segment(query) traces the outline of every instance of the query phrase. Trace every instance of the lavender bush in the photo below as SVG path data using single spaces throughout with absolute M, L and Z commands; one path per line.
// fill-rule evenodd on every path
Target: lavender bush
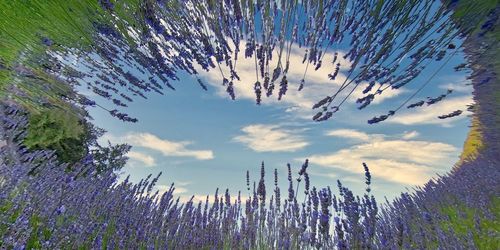
M 34 26 L 32 19 L 60 12 L 64 18 L 53 20 L 39 30 L 49 30 L 35 42 L 30 40 L 29 48 L 19 47 L 21 42 L 9 36 L 5 37 L 6 44 L 18 48 L 19 53 L 33 54 L 37 57 L 19 62 L 14 60 L 7 61 L 3 67 L 15 72 L 15 76 L 23 81 L 32 82 L 42 72 L 73 86 L 82 85 L 109 102 L 99 103 L 72 92 L 70 100 L 75 105 L 87 105 L 100 107 L 118 119 L 128 122 L 138 122 L 123 111 L 136 98 L 145 98 L 152 92 L 163 94 L 164 88 L 175 90 L 173 82 L 177 80 L 180 71 L 195 77 L 203 90 L 208 88 L 199 77 L 199 72 L 214 70 L 221 73 L 222 83 L 231 99 L 237 98 L 233 81 L 240 79 L 236 67 L 241 56 L 255 59 L 255 79 L 249 79 L 255 87 L 256 103 L 260 105 L 264 92 L 267 99 L 277 92 L 277 97 L 280 101 L 291 87 L 301 90 L 306 86 L 307 70 L 317 70 L 323 66 L 331 69 L 330 79 L 335 80 L 340 70 L 345 71 L 347 76 L 338 89 L 328 94 L 312 108 L 321 110 L 312 119 L 318 121 L 328 120 L 338 111 L 353 92 L 369 83 L 363 91 L 365 96 L 358 99 L 359 109 L 364 109 L 387 90 L 402 88 L 413 81 L 433 60 L 446 64 L 461 49 L 460 42 L 481 25 L 490 25 L 481 15 L 473 16 L 467 22 L 451 21 L 455 10 L 464 4 L 460 1 L 367 1 L 363 0 L 319 1 L 242 1 L 238 0 L 216 1 L 165 1 L 161 0 L 123 1 L 98 1 L 86 0 L 81 3 L 65 3 L 60 6 L 30 2 L 3 3 L 0 7 L 8 13 L 26 12 L 26 16 L 11 16 Z M 287 75 L 293 46 L 303 47 L 305 51 L 303 63 L 308 66 L 298 87 L 289 84 Z M 10 91 L 18 98 L 38 102 L 46 94 L 27 95 L 23 89 L 17 88 Z M 394 115 L 411 100 L 413 95 L 402 105 L 387 113 L 369 120 L 370 124 L 383 121 Z M 346 54 L 336 56 L 333 62 L 323 61 L 325 55 L 347 43 Z M 41 33 L 24 27 L 16 27 L 6 17 L 3 24 L 8 32 L 19 32 L 20 28 L 29 29 L 29 33 Z M 477 12 L 489 6 L 468 4 L 463 11 Z M 59 32 L 51 32 L 55 27 L 67 28 Z M 341 66 L 340 56 L 350 63 Z M 224 74 L 221 67 L 226 67 L 230 74 Z M 271 67 L 273 60 L 278 62 L 275 68 Z M 81 23 L 76 32 L 74 23 Z M 73 20 L 70 12 L 79 18 Z M 437 100 L 429 100 L 428 104 L 435 103 Z M 33 48 L 39 48 L 35 54 Z
M 467 249 L 498 249 L 500 245 L 498 219 L 500 212 L 498 105 L 498 64 L 489 58 L 497 58 L 498 3 L 486 1 L 470 4 L 460 1 L 346 1 L 233 1 L 135 1 L 83 1 L 76 2 L 1 1 L 2 49 L 0 53 L 0 88 L 10 97 L 0 104 L 0 138 L 5 144 L 0 150 L 0 247 L 10 249 L 116 249 Z M 364 81 L 369 83 L 364 92 L 366 96 L 356 100 L 362 110 L 387 88 L 399 89 L 410 83 L 432 59 L 446 63 L 462 47 L 468 54 L 468 63 L 457 66 L 457 70 L 472 67 L 477 106 L 472 107 L 482 126 L 481 135 L 485 146 L 477 157 L 463 162 L 451 172 L 384 204 L 378 203 L 371 194 L 371 177 L 367 164 L 359 163 L 365 169 L 366 193 L 358 197 L 338 180 L 335 190 L 311 186 L 307 160 L 298 171 L 288 165 L 288 191 L 281 194 L 276 171 L 274 187 L 266 185 L 264 162 L 252 189 L 248 172 L 246 181 L 252 195 L 247 199 L 226 190 L 203 202 L 182 202 L 173 195 L 174 185 L 165 193 L 153 192 L 158 177 L 151 176 L 137 184 L 117 181 L 116 171 L 126 162 L 127 145 L 101 147 L 92 143 L 96 136 L 90 137 L 87 147 L 92 146 L 77 162 L 67 163 L 51 149 L 29 149 L 24 142 L 27 137 L 28 110 L 24 108 L 36 103 L 36 108 L 71 107 L 79 111 L 82 119 L 87 118 L 81 107 L 97 105 L 122 121 L 138 122 L 121 110 L 137 97 L 147 98 L 147 92 L 163 93 L 163 88 L 175 89 L 171 82 L 177 80 L 179 70 L 198 77 L 197 83 L 206 90 L 206 86 L 198 76 L 197 65 L 204 71 L 226 66 L 231 70 L 228 76 L 222 72 L 223 84 L 232 100 L 236 97 L 233 81 L 239 77 L 235 69 L 242 43 L 245 56 L 255 58 L 256 77 L 254 87 L 257 104 L 278 90 L 278 99 L 285 98 L 289 85 L 287 78 L 291 48 L 294 43 L 307 49 L 303 62 L 316 70 L 330 64 L 332 81 L 345 66 L 335 60 L 331 63 L 322 61 L 327 50 L 336 44 L 347 43 L 351 46 L 343 58 L 349 60 L 348 77 L 340 88 L 316 103 L 312 109 L 322 109 L 312 118 L 316 121 L 329 120 L 347 99 L 338 100 L 340 92 L 353 91 Z M 418 91 L 399 107 L 367 121 L 372 124 L 386 120 L 403 107 L 414 108 L 439 102 L 450 93 L 411 103 Z M 118 109 L 108 108 L 72 91 L 71 87 L 84 83 L 94 93 L 108 100 Z M 278 65 L 275 69 L 269 67 L 274 51 L 279 51 Z M 26 31 L 22 36 L 2 36 L 19 29 Z M 297 87 L 299 91 L 307 86 L 305 76 Z M 462 114 L 457 111 L 439 117 L 443 119 Z M 70 63 L 75 57 L 83 60 L 78 66 Z M 465 39 L 463 47 L 455 45 L 459 38 Z M 398 59 L 407 54 L 409 58 L 402 63 Z M 429 83 L 431 78 L 421 84 L 421 89 Z M 492 6 L 484 16 L 481 11 Z
M 26 114 L 16 106 L 1 104 L 1 136 L 7 143 L 1 148 L 0 183 L 0 230 L 2 247 L 18 249 L 33 248 L 52 249 L 56 248 L 183 249 L 200 248 L 215 249 L 423 249 L 432 247 L 451 248 L 476 248 L 486 239 L 489 247 L 498 244 L 498 231 L 490 225 L 498 216 L 499 172 L 496 163 L 485 158 L 464 165 L 453 173 L 431 181 L 411 194 L 403 193 L 400 198 L 381 206 L 370 193 L 371 176 L 367 165 L 363 163 L 366 181 L 366 193 L 361 197 L 355 195 L 338 180 L 336 195 L 330 187 L 322 188 L 311 186 L 307 159 L 298 172 L 298 176 L 294 180 L 292 168 L 288 165 L 289 192 L 282 194 L 279 188 L 276 169 L 274 188 L 270 190 L 264 181 L 265 169 L 262 162 L 259 184 L 254 184 L 252 194 L 248 199 L 242 200 L 241 195 L 231 196 L 229 190 L 215 193 L 213 200 L 196 203 L 192 200 L 182 204 L 173 194 L 174 184 L 163 194 L 151 192 L 159 176 L 146 178 L 136 185 L 127 180 L 118 184 L 116 175 L 111 168 L 98 172 L 91 154 L 67 171 L 67 166 L 59 162 L 53 151 L 43 150 L 28 151 L 21 142 L 25 134 Z M 472 227 L 463 232 L 455 226 L 456 220 L 473 220 Z M 81 169 L 89 169 L 88 173 L 79 175 Z M 299 193 L 303 193 L 304 201 L 298 201 Z M 450 209 L 458 214 L 452 215 L 445 213 Z

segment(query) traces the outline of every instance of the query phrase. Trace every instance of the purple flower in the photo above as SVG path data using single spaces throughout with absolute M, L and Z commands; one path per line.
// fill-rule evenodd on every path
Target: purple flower
M 53 45 L 53 41 L 50 39 L 46 37 L 43 37 L 42 39 L 42 43 L 47 46 L 49 46 L 49 47 Z
M 114 4 L 109 0 L 98 0 L 99 5 L 100 4 L 103 9 L 111 11 L 114 9 Z
M 282 96 L 286 94 L 288 85 L 288 81 L 285 74 L 282 79 L 280 83 L 280 88 L 278 98 L 278 100 L 281 100 Z
M 58 215 L 62 214 L 66 211 L 66 207 L 63 205 L 61 205 L 57 210 L 56 212 Z

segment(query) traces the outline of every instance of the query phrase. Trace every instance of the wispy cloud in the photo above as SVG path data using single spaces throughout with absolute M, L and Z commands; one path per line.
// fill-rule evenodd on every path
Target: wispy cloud
M 419 136 L 420 134 L 416 131 L 406 131 L 402 136 L 403 139 L 407 140 L 415 138 Z
M 424 105 L 424 106 L 419 108 L 407 110 L 402 113 L 395 115 L 392 119 L 388 119 L 387 122 L 392 123 L 396 123 L 406 125 L 429 124 L 439 124 L 443 126 L 450 126 L 454 122 L 466 118 L 466 113 L 459 116 L 446 119 L 439 119 L 438 116 L 450 113 L 456 110 L 466 110 L 468 105 L 474 103 L 471 95 L 467 96 L 463 96 L 445 99 L 439 103 L 429 106 Z
M 211 150 L 196 150 L 188 149 L 187 146 L 193 144 L 192 142 L 188 141 L 172 141 L 160 138 L 150 133 L 144 133 L 130 132 L 122 136 L 107 135 L 106 134 L 102 140 L 107 139 L 114 143 L 125 143 L 129 144 L 133 146 L 145 148 L 160 152 L 165 156 L 191 157 L 195 158 L 199 160 L 207 160 L 215 158 Z
M 187 185 L 175 184 L 174 187 L 175 188 L 173 194 L 174 196 L 178 196 L 184 194 L 185 194 L 189 191 L 188 190 L 185 186 Z M 157 185 L 154 187 L 158 190 L 160 195 L 166 192 L 170 189 L 170 185 Z
M 290 130 L 284 129 L 277 125 L 254 124 L 256 125 L 250 125 L 241 129 L 244 135 L 240 135 L 233 138 L 236 141 L 244 144 L 253 150 L 259 152 L 293 152 L 305 147 L 310 144 L 301 136 L 297 135 L 300 130 Z
M 176 182 L 174 186 L 173 197 L 174 200 L 178 198 L 179 198 L 181 202 L 185 203 L 190 200 L 192 196 L 194 196 L 192 200 L 195 203 L 201 202 L 205 202 L 206 200 L 207 195 L 197 194 L 193 194 L 189 193 L 189 189 L 186 187 L 191 183 L 189 182 Z M 170 189 L 170 185 L 157 185 L 156 184 L 155 189 L 159 191 L 160 198 L 162 194 L 166 192 Z
M 151 156 L 140 152 L 134 151 L 129 151 L 126 156 L 130 158 L 132 160 L 142 163 L 143 166 L 151 167 L 156 165 L 155 159 Z M 134 165 L 135 167 L 135 164 Z
M 451 145 L 439 142 L 423 141 L 389 140 L 384 139 L 374 142 L 364 141 L 363 143 L 328 154 L 320 154 L 312 155 L 308 157 L 311 163 L 330 168 L 337 168 L 351 172 L 362 174 L 363 170 L 362 163 L 365 162 L 369 165 L 371 172 L 375 179 L 381 179 L 393 182 L 415 185 L 420 185 L 425 183 L 435 172 L 440 172 L 440 168 L 447 165 L 453 161 L 453 156 L 458 152 L 457 148 Z M 378 138 L 388 138 L 392 136 L 386 136 Z M 368 134 L 368 139 L 372 136 Z M 304 159 L 296 159 L 301 161 Z
M 421 135 L 416 131 L 405 131 L 404 133 L 390 136 L 382 134 L 369 134 L 358 130 L 352 129 L 338 129 L 334 130 L 330 130 L 325 133 L 325 135 L 330 136 L 348 139 L 357 142 L 372 142 L 383 141 L 388 138 L 401 138 L 407 140 L 413 139 Z
M 363 142 L 372 141 L 378 141 L 383 140 L 384 136 L 385 135 L 379 134 L 367 134 L 367 133 L 352 129 L 338 129 L 336 130 L 331 130 L 326 132 L 326 135 L 331 136 L 343 138 L 350 139 L 357 141 L 365 141 Z

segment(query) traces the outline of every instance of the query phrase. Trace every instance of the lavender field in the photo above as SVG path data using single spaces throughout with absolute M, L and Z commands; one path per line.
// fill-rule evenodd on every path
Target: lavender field
M 0 0 L 0 249 L 500 249 L 500 103 L 499 2 L 494 0 L 427 0 L 417 1 L 369 0 L 199 0 L 116 0 L 44 1 Z M 151 132 L 158 128 L 146 118 L 158 109 L 165 114 L 160 130 L 173 130 L 170 141 Z M 440 172 L 431 167 L 449 164 L 442 155 L 455 153 L 457 139 L 462 146 L 454 165 Z M 349 145 L 330 156 L 325 153 L 320 143 Z M 217 138 L 245 125 L 224 148 Z M 195 85 L 195 92 L 217 93 L 194 99 L 186 93 L 186 85 Z M 217 191 L 209 196 L 190 193 L 189 185 Z M 465 141 L 453 137 L 471 118 Z M 185 172 L 193 179 L 164 185 L 164 178 L 171 181 Z M 437 80 L 459 78 L 462 85 L 438 85 Z M 121 123 L 108 132 L 98 126 L 110 120 Z M 434 140 L 413 139 L 421 134 L 408 128 L 424 131 Z M 275 124 L 260 122 L 276 116 L 283 120 Z M 318 185 L 327 176 L 333 176 L 329 185 Z M 276 155 L 291 157 L 278 165 Z M 161 103 L 155 95 L 178 102 Z M 221 97 L 224 108 L 212 104 Z M 210 143 L 193 143 L 193 136 Z M 148 176 L 137 182 L 137 172 Z M 251 101 L 251 109 L 238 101 Z M 427 118 L 425 110 L 437 110 Z M 330 141 L 329 136 L 345 140 Z M 232 184 L 235 175 L 240 185 Z M 413 189 L 402 191 L 403 184 Z

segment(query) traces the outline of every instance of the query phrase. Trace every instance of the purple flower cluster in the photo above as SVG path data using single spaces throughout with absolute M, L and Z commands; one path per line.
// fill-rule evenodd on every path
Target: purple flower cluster
M 260 180 L 248 199 L 242 200 L 240 192 L 236 198 L 232 198 L 228 189 L 220 197 L 217 190 L 212 200 L 197 203 L 192 198 L 184 203 L 174 196 L 174 184 L 163 194 L 153 191 L 159 175 L 154 178 L 150 176 L 136 184 L 125 181 L 118 183 L 116 175 L 110 167 L 96 173 L 95 161 L 100 155 L 88 155 L 73 166 L 60 165 L 53 151 L 45 150 L 28 151 L 21 143 L 26 131 L 27 117 L 23 110 L 11 105 L 0 105 L 0 134 L 7 144 L 0 148 L 1 163 L 0 168 L 0 207 L 2 212 L 0 216 L 0 231 L 2 246 L 17 248 L 76 248 L 80 247 L 97 248 L 212 248 L 219 249 L 229 246 L 236 249 L 251 249 L 263 246 L 280 249 L 335 249 L 364 249 L 427 248 L 433 246 L 452 248 L 467 246 L 474 248 L 476 243 L 470 233 L 464 235 L 452 228 L 442 228 L 443 223 L 449 223 L 451 219 L 441 212 L 442 205 L 453 206 L 459 211 L 461 204 L 478 210 L 483 214 L 475 218 L 477 225 L 492 219 L 491 198 L 498 193 L 500 174 L 495 163 L 484 157 L 467 164 L 447 175 L 431 181 L 411 194 L 404 193 L 394 201 L 380 207 L 370 193 L 371 176 L 367 164 L 363 163 L 367 188 L 363 197 L 356 196 L 338 180 L 338 196 L 328 187 L 319 189 L 310 185 L 307 159 L 299 170 L 296 184 L 292 174 L 292 167 L 288 163 L 288 196 L 282 201 L 279 187 L 277 171 L 274 169 L 275 187 L 269 200 L 266 191 L 264 162 L 260 167 Z M 304 202 L 298 202 L 300 184 L 303 177 L 305 181 Z M 476 233 L 486 229 L 479 227 L 466 229 Z M 250 186 L 250 177 L 247 171 L 247 185 Z M 114 160 L 106 164 L 116 164 Z
M 476 159 L 468 159 L 450 173 L 432 180 L 412 193 L 404 193 L 394 201 L 379 207 L 371 192 L 372 175 L 364 163 L 366 192 L 361 198 L 337 181 L 338 195 L 327 188 L 311 187 L 307 159 L 294 180 L 291 167 L 288 163 L 288 193 L 282 199 L 275 168 L 275 189 L 266 193 L 264 162 L 261 166 L 259 183 L 254 182 L 251 192 L 249 171 L 246 178 L 250 198 L 242 200 L 240 192 L 232 201 L 229 189 L 220 197 L 217 190 L 213 200 L 196 203 L 193 198 L 185 203 L 174 197 L 174 184 L 166 193 L 152 192 L 159 177 L 148 177 L 135 185 L 127 180 L 118 184 L 115 170 L 126 162 L 125 152 L 131 147 L 124 145 L 91 151 L 76 164 L 61 163 L 53 150 L 29 150 L 23 145 L 28 119 L 25 111 L 11 104 L 0 103 L 0 139 L 6 143 L 0 149 L 0 247 L 17 249 L 36 248 L 48 249 L 75 248 L 161 249 L 165 248 L 252 249 L 265 247 L 281 249 L 414 249 L 441 248 L 445 249 L 478 248 L 482 235 L 498 239 L 498 232 L 487 227 L 498 218 L 493 207 L 500 191 L 498 113 L 498 79 L 493 62 L 489 62 L 484 58 L 497 58 L 488 35 L 498 24 L 498 7 L 481 22 L 478 36 L 466 41 L 464 48 L 470 56 L 469 61 L 479 65 L 471 76 L 478 102 L 476 113 L 482 126 L 481 134 L 486 146 Z M 403 87 L 417 77 L 431 59 L 448 61 L 458 49 L 451 41 L 471 34 L 448 19 L 455 4 L 443 5 L 430 0 L 397 4 L 380 1 L 291 1 L 185 1 L 181 2 L 143 1 L 134 7 L 120 1 L 98 0 L 107 17 L 92 21 L 95 32 L 87 37 L 92 44 L 83 51 L 61 47 L 56 57 L 40 61 L 40 69 L 71 84 L 84 82 L 95 93 L 122 108 L 136 96 L 144 97 L 152 91 L 162 94 L 163 86 L 176 90 L 169 82 L 177 79 L 180 71 L 197 76 L 196 64 L 206 71 L 225 65 L 231 69 L 227 79 L 221 70 L 224 85 L 231 98 L 235 98 L 233 79 L 240 79 L 235 69 L 238 56 L 240 39 L 246 39 L 245 57 L 255 57 L 256 81 L 254 87 L 257 103 L 261 102 L 262 90 L 270 97 L 280 76 L 278 99 L 285 95 L 288 89 L 287 72 L 293 42 L 307 48 L 303 63 L 312 64 L 317 71 L 328 48 L 337 44 L 351 44 L 343 58 L 350 61 L 347 77 L 337 92 L 327 96 L 314 105 L 312 109 L 323 108 L 312 119 L 316 121 L 328 120 L 340 107 L 349 95 L 336 106 L 331 106 L 337 96 L 349 86 L 354 89 L 363 82 L 370 82 L 358 101 L 363 109 L 386 89 Z M 36 79 L 36 71 L 20 64 L 11 67 L 0 61 L 0 68 L 12 70 L 15 76 Z M 452 92 L 411 104 L 407 108 L 437 104 Z M 84 60 L 82 68 L 73 68 L 58 59 L 77 55 Z M 113 116 L 132 123 L 138 120 L 114 109 L 106 110 Z M 91 100 L 80 96 L 71 100 L 85 106 L 101 106 Z M 396 113 L 397 109 L 367 121 L 371 124 L 383 121 Z M 453 226 L 457 220 L 474 220 L 466 228 Z M 278 52 L 278 66 L 272 70 L 269 66 L 274 52 Z M 337 80 L 341 62 L 337 62 L 330 79 Z M 41 43 L 47 47 L 57 44 L 48 38 L 41 38 Z M 304 183 L 303 202 L 298 202 L 301 179 Z M 462 113 L 458 110 L 438 118 L 445 119 Z M 118 10 L 130 19 L 121 19 L 111 12 Z M 298 89 L 304 88 L 306 71 Z M 450 208 L 457 212 L 452 216 L 445 211 Z M 457 66 L 457 70 L 465 68 L 466 64 Z M 375 94 L 370 93 L 378 82 Z M 198 78 L 201 88 L 207 88 Z
M 461 110 L 458 110 L 454 111 L 448 114 L 438 116 L 439 119 L 445 119 L 453 117 L 458 116 L 461 114 L 462 114 L 463 111 Z
M 273 0 L 252 2 L 236 0 L 224 1 L 184 1 L 168 4 L 164 1 L 143 1 L 133 7 L 121 1 L 99 0 L 97 5 L 106 10 L 98 20 L 89 15 L 94 31 L 86 36 L 91 45 L 84 48 L 60 48 L 54 60 L 78 54 L 86 66 L 76 68 L 66 63 L 65 67 L 81 73 L 81 77 L 73 77 L 73 81 L 88 84 L 92 91 L 110 101 L 113 106 L 124 107 L 136 96 L 145 98 L 149 92 L 163 93 L 163 86 L 175 90 L 170 81 L 179 80 L 180 71 L 195 76 L 199 85 L 206 91 L 206 86 L 199 78 L 199 69 L 220 71 L 222 78 L 230 80 L 224 85 L 231 100 L 236 98 L 234 79 L 240 79 L 236 68 L 241 41 L 245 41 L 244 58 L 254 57 L 256 74 L 255 87 L 256 103 L 261 104 L 263 91 L 269 98 L 279 83 L 278 101 L 282 99 L 288 89 L 288 71 L 294 43 L 306 49 L 303 61 L 307 66 L 298 89 L 303 89 L 309 63 L 316 71 L 321 67 L 333 67 L 327 77 L 336 81 L 340 72 L 339 53 L 335 52 L 332 64 L 323 64 L 324 56 L 339 45 L 350 45 L 343 58 L 349 61 L 345 80 L 336 92 L 329 94 L 330 98 L 318 102 L 313 106 L 327 108 L 334 105 L 338 111 L 346 99 L 334 104 L 339 94 L 349 88 L 355 88 L 364 82 L 370 82 L 369 86 L 363 91 L 367 96 L 358 100 L 361 109 L 371 104 L 375 96 L 382 94 L 388 88 L 400 88 L 413 81 L 432 59 L 441 60 L 450 57 L 460 48 L 454 44 L 456 37 L 465 37 L 469 34 L 450 20 L 450 12 L 454 7 L 430 0 L 398 4 L 363 0 L 286 2 Z M 491 31 L 496 20 L 492 14 L 481 27 L 482 32 Z M 313 120 L 324 121 L 330 119 L 336 111 L 328 111 Z M 50 74 L 64 77 L 67 71 L 50 69 Z M 51 48 L 53 41 L 43 36 L 42 43 Z M 231 73 L 226 77 L 221 69 L 225 65 Z M 376 83 L 380 83 L 376 93 L 369 93 Z M 271 68 L 272 60 L 278 61 L 276 68 Z

